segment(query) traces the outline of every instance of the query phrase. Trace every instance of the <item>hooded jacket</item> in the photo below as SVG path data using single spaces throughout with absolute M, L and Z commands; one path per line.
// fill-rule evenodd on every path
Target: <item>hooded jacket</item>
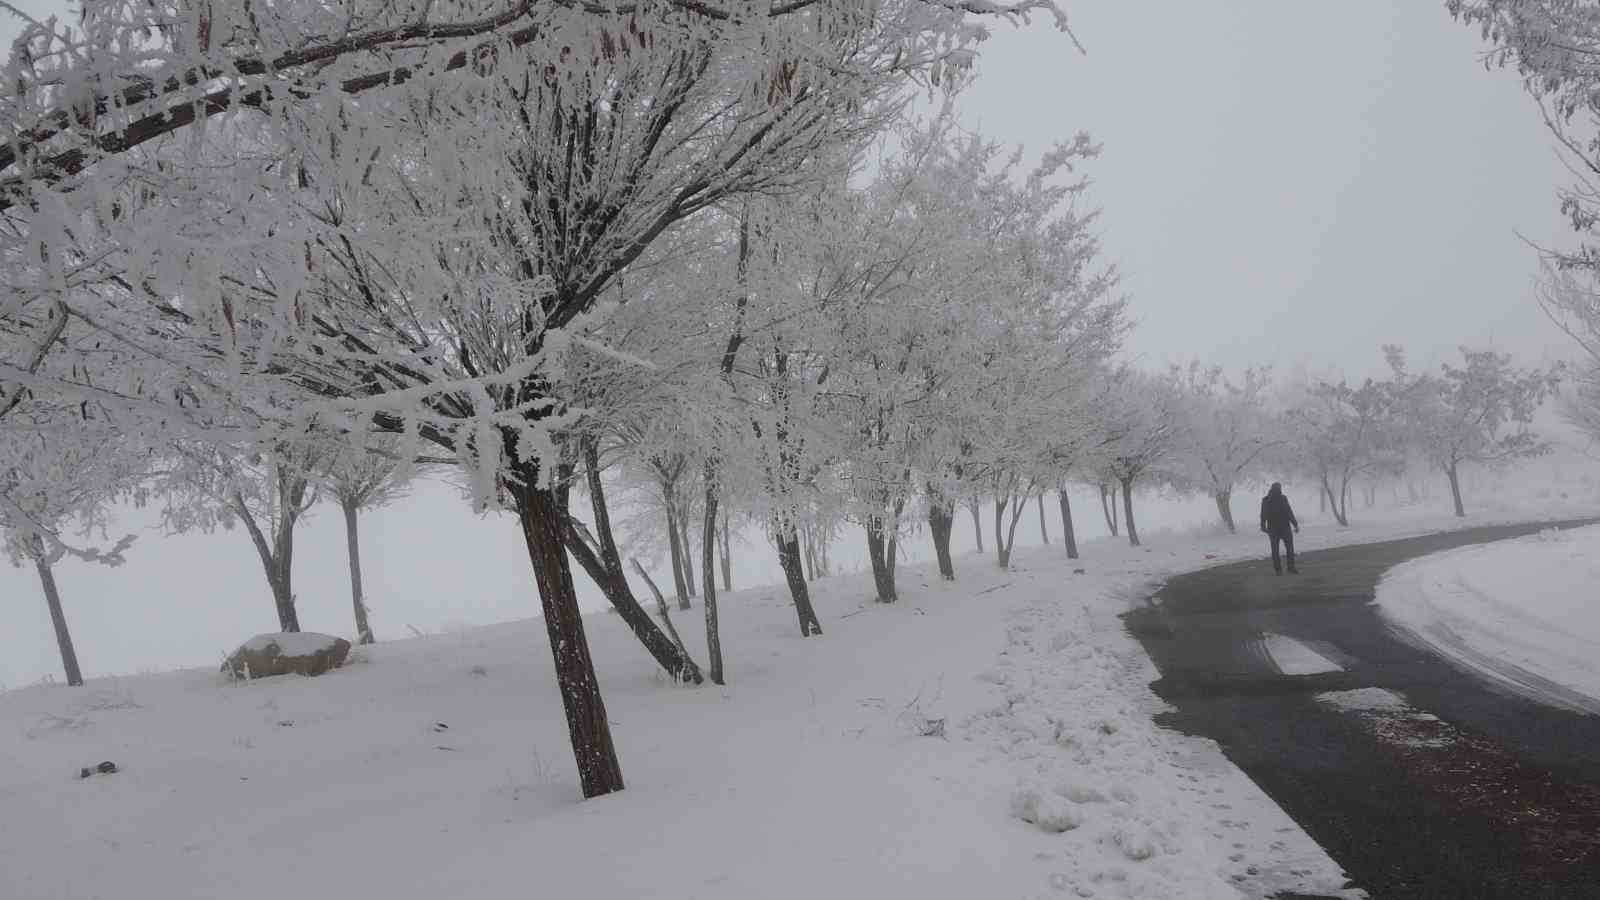
M 1274 484 L 1262 499 L 1260 517 L 1262 529 L 1272 534 L 1283 534 L 1299 526 L 1286 495 L 1282 494 L 1281 485 Z

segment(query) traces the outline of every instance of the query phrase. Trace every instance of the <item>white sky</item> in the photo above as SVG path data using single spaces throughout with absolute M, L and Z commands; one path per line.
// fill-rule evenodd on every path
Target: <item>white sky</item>
M 1080 129 L 1094 133 L 1106 152 L 1089 166 L 1107 253 L 1120 265 L 1138 326 L 1127 341 L 1130 354 L 1148 367 L 1195 358 L 1237 369 L 1254 363 L 1362 375 L 1382 369 L 1381 343 L 1402 343 L 1418 366 L 1442 361 L 1461 343 L 1509 350 L 1529 362 L 1568 351 L 1530 299 L 1537 258 L 1517 235 L 1548 245 L 1569 241 L 1553 195 L 1568 179 L 1530 101 L 1510 73 L 1483 71 L 1477 34 L 1450 21 L 1441 1 L 1359 0 L 1317 6 L 1272 0 L 1194 0 L 1159 5 L 1093 0 L 1067 0 L 1087 57 L 1042 22 L 1022 33 L 1001 27 L 983 52 L 980 79 L 964 99 L 964 117 L 991 137 L 1039 149 Z M 211 663 L 253 633 L 276 628 L 269 595 L 248 538 L 236 532 L 168 538 L 146 532 L 121 571 L 64 562 L 57 573 L 86 675 Z M 398 507 L 368 518 L 363 551 L 378 637 L 527 616 L 539 607 L 527 560 L 509 517 L 472 517 L 451 490 L 433 486 Z M 28 683 L 60 668 L 34 573 L 0 567 L 0 687 Z M 309 630 L 351 631 L 341 525 L 337 509 L 322 509 L 302 530 L 296 559 L 302 621 Z M 756 539 L 746 546 L 736 582 L 776 581 L 770 549 Z M 1099 513 L 1080 498 L 1079 527 L 1096 535 Z M 835 553 L 848 563 L 857 557 L 858 533 L 850 532 Z M 0 37 L 9 42 L 15 26 L 0 20 Z M 124 528 L 146 525 L 149 517 L 131 517 Z M 971 540 L 961 520 L 957 544 Z M 910 540 L 922 557 L 925 535 Z

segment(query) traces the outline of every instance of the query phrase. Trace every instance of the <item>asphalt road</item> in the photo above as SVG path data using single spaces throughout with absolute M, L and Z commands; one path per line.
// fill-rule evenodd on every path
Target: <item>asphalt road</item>
M 1381 573 L 1407 559 L 1451 548 L 1529 534 L 1551 524 L 1483 528 L 1302 554 L 1299 576 L 1274 576 L 1269 561 L 1220 566 L 1173 578 L 1142 608 L 1124 617 L 1161 672 L 1152 688 L 1175 708 L 1162 724 L 1216 740 L 1229 757 L 1281 805 L 1376 900 L 1526 898 L 1600 898 L 1600 716 L 1577 711 L 1569 704 L 1540 701 L 1453 666 L 1438 655 L 1407 642 L 1386 628 L 1372 602 Z M 1266 648 L 1267 635 L 1285 635 L 1343 669 L 1315 674 L 1284 674 Z M 1330 700 L 1385 698 L 1372 688 L 1390 691 L 1410 709 L 1358 710 L 1337 707 Z

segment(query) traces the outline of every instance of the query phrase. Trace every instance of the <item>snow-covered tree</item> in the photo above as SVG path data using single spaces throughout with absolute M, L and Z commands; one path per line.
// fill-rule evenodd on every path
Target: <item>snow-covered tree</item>
M 317 443 L 285 442 L 264 451 L 185 443 L 173 445 L 156 487 L 163 495 L 165 526 L 174 531 L 226 529 L 241 525 L 256 551 L 273 600 L 280 632 L 300 632 L 292 574 L 297 526 L 321 496 L 319 473 L 335 447 L 325 439 Z
M 8 144 L 0 156 L 0 255 L 7 263 L 0 291 L 0 373 L 75 400 L 103 389 L 95 371 L 64 365 L 48 380 L 29 361 L 57 350 L 44 310 L 56 305 L 164 362 L 191 384 L 183 401 L 139 385 L 120 401 L 151 422 L 159 412 L 197 440 L 213 415 L 248 433 L 228 440 L 266 458 L 286 458 L 312 418 L 334 434 L 376 428 L 401 434 L 408 457 L 425 440 L 457 458 L 482 503 L 512 506 L 530 554 L 585 796 L 621 789 L 622 782 L 566 559 L 568 501 L 580 456 L 568 441 L 578 413 L 562 393 L 560 365 L 585 322 L 604 316 L 619 278 L 673 227 L 735 195 L 793 190 L 831 148 L 874 132 L 898 107 L 910 83 L 939 84 L 968 64 L 984 30 L 974 17 L 1014 17 L 1049 4 L 822 1 L 746 14 L 699 2 L 620 7 L 525 3 L 292 4 L 264 9 L 237 1 L 201 4 L 107 0 L 90 8 L 78 32 L 49 21 L 32 26 L 9 60 L 0 125 Z M 778 381 L 778 447 L 793 448 L 787 385 Z M 289 386 L 302 394 L 293 408 L 271 409 L 259 396 Z M 758 354 L 783 376 L 788 347 Z
M 1456 517 L 1465 516 L 1458 471 L 1464 462 L 1495 467 L 1548 452 L 1550 445 L 1530 429 L 1535 413 L 1560 380 L 1559 371 L 1513 368 L 1510 355 L 1462 347 L 1463 366 L 1443 364 L 1439 374 L 1409 374 L 1405 368 L 1403 351 L 1397 346 L 1385 348 L 1393 373 L 1401 427 L 1430 466 L 1448 477 Z
M 1124 521 L 1130 545 L 1140 546 L 1133 508 L 1133 490 L 1137 485 L 1172 480 L 1185 437 L 1182 415 L 1183 396 L 1182 385 L 1172 372 L 1160 375 L 1146 373 L 1124 366 L 1106 376 L 1099 407 L 1106 442 L 1099 452 L 1103 471 L 1116 482 L 1122 493 Z
M 376 642 L 369 620 L 369 610 L 363 584 L 359 534 L 359 516 L 361 512 L 378 509 L 404 497 L 411 485 L 397 477 L 407 466 L 397 441 L 391 436 L 378 436 L 369 447 L 338 447 L 324 461 L 320 478 L 327 491 L 340 505 L 345 523 L 347 558 L 350 574 L 353 612 L 359 644 Z
M 1303 395 L 1285 415 L 1284 428 L 1294 436 L 1302 466 L 1317 480 L 1320 493 L 1340 526 L 1349 525 L 1348 504 L 1350 489 L 1357 478 L 1403 460 L 1403 443 L 1393 420 L 1394 396 L 1390 384 L 1368 379 L 1354 388 L 1345 379 L 1335 383 L 1320 379 L 1307 386 Z
M 61 531 L 72 524 L 85 534 L 105 534 L 108 507 L 118 499 L 139 499 L 139 486 L 149 467 L 148 456 L 126 440 L 88 425 L 80 416 L 103 416 L 103 411 L 88 408 L 65 410 L 26 400 L 9 407 L 0 425 L 0 542 L 13 565 L 31 564 L 38 577 L 49 611 L 67 684 L 80 687 L 84 681 L 54 573 L 54 565 L 65 555 L 112 565 L 120 564 L 133 537 L 124 537 L 108 550 L 79 548 Z
M 1214 499 L 1221 522 L 1231 533 L 1236 531 L 1231 502 L 1235 486 L 1260 469 L 1269 451 L 1286 441 L 1268 409 L 1270 374 L 1267 369 L 1247 368 L 1238 384 L 1226 378 L 1220 367 L 1204 368 L 1197 361 L 1182 371 L 1182 443 L 1177 464 L 1189 484 L 1198 486 Z

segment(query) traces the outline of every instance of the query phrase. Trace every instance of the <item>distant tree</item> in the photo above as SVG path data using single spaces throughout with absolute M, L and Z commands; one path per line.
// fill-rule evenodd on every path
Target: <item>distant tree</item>
M 1401 427 L 1430 465 L 1448 477 L 1456 517 L 1465 516 L 1458 471 L 1463 463 L 1497 466 L 1548 452 L 1551 447 L 1530 429 L 1534 413 L 1558 385 L 1559 372 L 1512 368 L 1510 355 L 1460 348 L 1465 362 L 1460 368 L 1443 363 L 1440 374 L 1408 374 L 1400 347 L 1385 348 L 1392 371 Z
M 1392 420 L 1393 394 L 1389 385 L 1369 378 L 1356 388 L 1343 381 L 1333 383 L 1322 379 L 1307 386 L 1303 397 L 1285 416 L 1284 427 L 1296 440 L 1302 464 L 1318 483 L 1320 493 L 1340 526 L 1349 525 L 1348 500 L 1351 486 L 1358 477 L 1390 464 L 1396 457 L 1403 457 Z
M 164 519 L 168 528 L 179 532 L 195 528 L 210 532 L 220 525 L 225 531 L 241 523 L 256 551 L 273 598 L 280 631 L 301 631 L 292 579 L 296 527 L 320 497 L 319 470 L 329 451 L 329 444 L 283 443 L 266 451 L 186 444 L 175 447 L 155 487 L 165 496 Z
M 0 542 L 13 565 L 31 564 L 37 574 L 48 607 L 67 684 L 81 687 L 83 678 L 53 569 L 63 555 L 118 566 L 133 538 L 125 537 L 108 551 L 78 549 L 67 542 L 60 532 L 65 525 L 75 522 L 83 532 L 105 531 L 107 506 L 114 500 L 132 495 L 146 470 L 145 459 L 125 441 L 72 421 L 76 414 L 30 401 L 12 408 L 0 433 Z
M 330 455 L 321 478 L 328 492 L 338 501 L 344 516 L 354 618 L 360 645 L 374 642 L 363 585 L 358 522 L 360 512 L 380 508 L 405 496 L 410 485 L 403 477 L 408 470 L 414 470 L 402 456 L 398 440 L 390 436 L 373 437 L 374 445 L 364 448 L 346 447 Z
M 1124 366 L 1109 375 L 1105 383 L 1102 404 L 1103 430 L 1108 439 L 1101 451 L 1104 471 L 1115 479 L 1122 492 L 1124 520 L 1130 545 L 1140 546 L 1132 499 L 1135 486 L 1144 483 L 1172 479 L 1177 455 L 1184 439 L 1181 384 L 1172 374 L 1152 375 Z
M 1196 485 L 1213 498 L 1222 524 L 1231 532 L 1237 531 L 1230 503 L 1235 485 L 1259 468 L 1270 450 L 1282 443 L 1267 408 L 1270 373 L 1265 369 L 1248 368 L 1238 384 L 1227 379 L 1219 367 L 1202 368 L 1197 361 L 1181 372 L 1183 430 L 1177 464 L 1191 485 Z

